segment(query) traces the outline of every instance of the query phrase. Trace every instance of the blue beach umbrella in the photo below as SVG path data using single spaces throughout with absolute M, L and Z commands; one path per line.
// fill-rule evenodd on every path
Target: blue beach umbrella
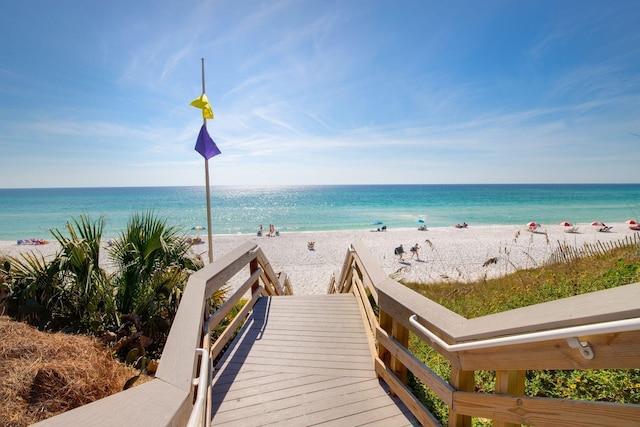
M 374 225 L 381 225 L 384 223 L 381 221 L 377 221 L 372 224 Z
M 415 221 L 419 223 L 424 223 L 425 221 L 424 219 L 420 218 Z

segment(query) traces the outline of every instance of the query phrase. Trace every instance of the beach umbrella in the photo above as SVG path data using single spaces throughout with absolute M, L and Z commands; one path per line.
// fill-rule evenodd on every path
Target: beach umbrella
M 559 225 L 567 227 L 571 227 L 573 225 L 569 222 L 567 221 L 563 221 L 559 223 Z
M 420 218 L 415 221 L 419 223 L 424 223 L 425 221 L 424 219 Z
M 636 225 L 639 223 L 635 220 L 631 219 L 624 222 L 627 224 L 632 225 Z
M 531 222 L 526 225 L 529 227 L 540 227 L 540 224 L 535 222 Z
M 207 213 L 208 245 L 208 254 L 209 262 L 213 263 L 211 215 L 211 205 L 209 171 L 209 159 L 221 153 L 213 140 L 208 133 L 206 125 L 208 119 L 213 119 L 213 114 L 211 106 L 205 92 L 204 58 L 201 58 L 202 82 L 202 95 L 191 102 L 191 106 L 202 110 L 203 122 L 196 143 L 195 150 L 205 159 L 205 174 Z
M 603 222 L 595 221 L 590 224 L 593 226 L 597 226 L 602 227 L 606 225 Z
M 381 221 L 377 221 L 372 224 L 374 225 L 381 225 L 384 223 Z
M 205 230 L 206 228 L 202 226 L 195 226 L 191 228 L 193 229 L 191 230 Z

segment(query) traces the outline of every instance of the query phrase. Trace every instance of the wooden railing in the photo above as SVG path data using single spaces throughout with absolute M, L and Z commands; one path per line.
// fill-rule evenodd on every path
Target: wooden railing
M 209 392 L 210 364 L 220 353 L 242 323 L 260 295 L 290 295 L 293 291 L 285 274 L 277 275 L 274 271 L 260 248 L 250 241 L 220 259 L 191 275 L 169 334 L 154 380 L 38 423 L 38 426 L 59 426 L 64 427 L 85 425 L 98 426 L 130 425 L 135 426 L 184 426 L 190 422 L 205 425 L 206 396 Z M 226 302 L 213 313 L 209 313 L 209 301 L 214 292 L 224 287 L 232 278 L 242 283 Z M 219 325 L 234 308 L 243 302 L 243 306 L 214 343 L 210 342 L 209 330 Z M 198 390 L 201 398 L 194 399 Z M 204 375 L 198 375 L 198 370 L 202 370 Z
M 634 322 L 640 318 L 640 283 L 546 303 L 474 319 L 465 319 L 389 278 L 361 242 L 354 242 L 346 253 L 341 273 L 330 284 L 329 293 L 351 292 L 356 295 L 364 319 L 371 331 L 369 343 L 377 373 L 403 401 L 423 425 L 441 424 L 406 387 L 408 370 L 449 407 L 449 426 L 469 426 L 473 416 L 494 419 L 494 426 L 520 425 L 555 425 L 574 426 L 639 425 L 640 405 L 580 401 L 528 397 L 524 395 L 525 370 L 570 369 L 640 369 L 640 332 Z M 207 399 L 211 365 L 242 323 L 260 295 L 287 295 L 293 293 L 286 276 L 276 274 L 260 249 L 254 243 L 248 242 L 190 277 L 166 343 L 155 379 L 149 382 L 41 422 L 38 426 L 115 425 L 184 426 L 208 423 Z M 408 350 L 410 332 L 451 361 L 451 376 L 447 383 Z M 496 371 L 496 386 L 493 394 L 474 392 L 474 371 Z M 226 302 L 213 313 L 209 313 L 210 297 L 232 279 L 240 284 Z M 241 308 L 215 342 L 211 343 L 209 331 L 219 325 L 236 306 Z M 544 332 L 552 332 L 550 338 L 530 342 L 520 337 Z M 502 338 L 519 336 L 516 344 L 494 344 Z M 566 339 L 559 331 L 582 331 L 573 339 Z
M 407 288 L 388 277 L 361 242 L 355 242 L 347 251 L 340 276 L 332 279 L 328 292 L 353 292 L 360 303 L 365 320 L 371 330 L 371 342 L 374 347 L 376 372 L 404 402 L 423 425 L 440 425 L 439 421 L 431 414 L 406 386 L 408 370 L 449 407 L 449 426 L 471 426 L 472 416 L 493 419 L 493 426 L 530 425 L 597 426 L 625 425 L 640 425 L 640 405 L 529 397 L 524 395 L 526 370 L 591 369 L 640 369 L 640 283 L 633 284 L 473 319 L 466 319 Z M 447 383 L 408 350 L 409 333 L 414 334 L 451 362 L 451 377 Z M 496 371 L 496 386 L 493 394 L 475 392 L 474 371 Z

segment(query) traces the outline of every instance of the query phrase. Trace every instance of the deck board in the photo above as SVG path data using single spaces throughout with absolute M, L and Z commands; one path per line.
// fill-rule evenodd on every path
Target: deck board
M 419 425 L 404 405 L 397 398 L 389 396 L 387 387 L 376 376 L 364 326 L 355 297 L 351 294 L 337 295 L 290 296 L 262 298 L 257 304 L 247 322 L 230 348 L 218 362 L 214 373 L 212 397 L 212 425 L 221 426 L 228 425 L 257 426 L 267 425 L 300 426 L 325 425 L 366 425 L 371 423 L 388 426 Z

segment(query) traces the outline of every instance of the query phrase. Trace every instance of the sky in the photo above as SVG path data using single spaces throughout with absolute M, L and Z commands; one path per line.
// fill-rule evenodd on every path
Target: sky
M 639 183 L 640 175 L 640 1 L 582 1 L 282 0 L 112 0 L 108 2 L 31 0 L 6 2 L 0 15 L 0 188 L 155 186 L 205 185 L 204 159 L 193 149 L 203 121 L 201 111 L 188 104 L 202 94 L 202 61 L 204 57 L 205 90 L 216 117 L 206 125 L 222 154 L 209 160 L 210 185 L 439 184 L 474 183 Z

